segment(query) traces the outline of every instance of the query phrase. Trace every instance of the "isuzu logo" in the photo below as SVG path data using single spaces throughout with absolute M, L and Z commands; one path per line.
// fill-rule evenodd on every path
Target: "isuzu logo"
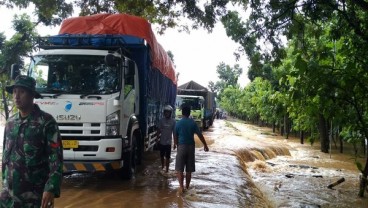
M 77 115 L 56 115 L 56 120 L 63 121 L 77 121 L 81 120 L 81 116 Z
M 72 102 L 68 101 L 67 101 L 65 106 L 64 109 L 66 112 L 70 111 L 72 107 Z

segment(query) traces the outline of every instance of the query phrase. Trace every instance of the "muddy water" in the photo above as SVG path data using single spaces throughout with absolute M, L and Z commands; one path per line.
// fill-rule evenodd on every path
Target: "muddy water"
M 358 182 L 358 172 L 349 156 L 326 155 L 319 152 L 317 147 L 312 149 L 309 145 L 299 145 L 297 141 L 285 140 L 278 136 L 270 134 L 267 130 L 235 122 L 216 120 L 213 127 L 204 134 L 210 146 L 210 152 L 204 152 L 198 142 L 196 152 L 196 171 L 193 175 L 190 189 L 183 195 L 177 196 L 178 183 L 174 170 L 174 161 L 171 162 L 169 175 L 160 172 L 160 163 L 157 152 L 148 152 L 134 179 L 127 181 L 122 181 L 112 174 L 78 174 L 65 177 L 62 188 L 62 197 L 55 200 L 55 207 L 194 207 L 307 207 L 368 207 L 368 198 L 361 199 L 357 198 Z M 346 181 L 332 189 L 328 189 L 327 185 L 341 178 L 342 176 Z M 175 150 L 172 154 L 172 161 L 176 154 Z
M 264 194 L 274 207 L 368 207 L 368 197 L 362 199 L 357 197 L 359 184 L 359 173 L 354 162 L 353 156 L 349 154 L 338 154 L 336 149 L 332 149 L 332 154 L 326 154 L 319 151 L 320 144 L 316 143 L 312 148 L 310 144 L 301 145 L 297 139 L 290 139 L 286 140 L 279 136 L 272 135 L 269 129 L 268 130 L 248 125 L 236 123 L 232 123 L 237 130 L 247 139 L 254 139 L 266 143 L 271 146 L 284 147 L 290 151 L 290 155 L 279 156 L 270 158 L 266 160 L 259 158 L 256 161 L 243 156 L 243 160 L 252 161 L 246 163 L 247 169 L 253 180 L 257 186 Z M 327 186 L 337 181 L 342 178 L 346 180 L 330 190 Z
M 198 141 L 196 152 L 196 172 L 192 174 L 191 188 L 179 197 L 177 193 L 178 187 L 178 182 L 174 170 L 174 159 L 177 151 L 173 151 L 171 164 L 169 174 L 165 174 L 160 171 L 160 162 L 158 156 L 159 152 L 149 152 L 144 159 L 143 165 L 140 168 L 134 179 L 127 181 L 120 181 L 117 176 L 110 174 L 78 174 L 65 177 L 62 187 L 62 197 L 55 200 L 55 207 L 212 207 L 271 207 L 258 188 L 252 182 L 250 176 L 245 173 L 234 152 L 230 149 L 216 147 L 216 142 L 221 140 L 225 133 L 223 129 L 224 123 L 216 122 L 213 128 L 206 132 L 205 136 L 210 146 L 210 152 L 204 152 Z

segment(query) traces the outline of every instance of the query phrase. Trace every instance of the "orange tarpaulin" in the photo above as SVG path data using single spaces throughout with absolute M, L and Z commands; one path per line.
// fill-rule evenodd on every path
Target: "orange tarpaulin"
M 130 35 L 145 39 L 151 48 L 151 52 L 152 66 L 160 71 L 164 75 L 170 79 L 176 84 L 176 80 L 175 71 L 171 60 L 164 49 L 157 41 L 151 28 L 151 24 L 146 20 L 142 18 L 125 14 L 96 14 L 96 15 L 76 17 L 63 20 L 59 34 L 87 34 L 94 35 L 99 34 L 122 35 Z

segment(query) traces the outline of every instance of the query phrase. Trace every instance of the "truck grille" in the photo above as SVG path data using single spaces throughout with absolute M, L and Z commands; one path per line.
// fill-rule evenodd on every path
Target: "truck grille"
M 86 136 L 90 135 L 95 136 L 103 136 L 104 134 L 104 124 L 100 123 L 58 123 L 59 129 L 62 137 L 63 136 Z

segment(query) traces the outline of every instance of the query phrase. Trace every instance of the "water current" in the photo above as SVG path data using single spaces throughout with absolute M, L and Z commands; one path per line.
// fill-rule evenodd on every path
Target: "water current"
M 303 207 L 307 208 L 320 207 L 368 207 L 367 197 L 361 199 L 357 196 L 359 184 L 359 174 L 351 155 L 334 153 L 330 155 L 320 152 L 318 145 L 300 144 L 297 139 L 291 138 L 287 140 L 282 137 L 272 133 L 269 128 L 262 128 L 237 121 L 216 120 L 213 126 L 204 134 L 210 148 L 210 152 L 204 152 L 198 140 L 196 142 L 196 171 L 192 176 L 191 187 L 182 195 L 177 195 L 178 183 L 174 169 L 174 159 L 177 151 L 172 152 L 172 160 L 169 173 L 165 174 L 160 169 L 160 160 L 156 151 L 148 152 L 134 179 L 127 181 L 123 181 L 113 174 L 77 174 L 65 177 L 62 188 L 62 197 L 56 200 L 56 207 L 143 207 L 191 207 L 195 208 L 232 207 L 257 207 L 264 208 Z M 326 186 L 344 177 L 344 182 L 330 189 Z
M 232 120 L 215 120 L 214 124 L 204 135 L 209 145 L 210 151 L 205 153 L 197 138 L 196 145 L 196 171 L 192 175 L 191 187 L 182 195 L 177 195 L 178 183 L 174 169 L 174 159 L 177 151 L 172 152 L 170 170 L 167 174 L 162 172 L 160 166 L 159 153 L 155 151 L 147 152 L 144 158 L 143 165 L 139 166 L 137 173 L 131 181 L 121 180 L 113 173 L 76 174 L 65 176 L 63 181 L 61 197 L 55 200 L 55 207 L 61 208 L 128 207 L 126 208 L 177 207 L 210 208 L 237 207 L 283 208 L 290 207 L 300 208 L 329 207 L 368 207 L 368 197 L 362 198 L 357 197 L 359 183 L 359 173 L 350 154 L 340 154 L 334 149 L 331 154 L 326 154 L 319 151 L 319 145 L 301 144 L 294 138 L 285 139 L 277 134 L 273 134 L 269 128 L 263 128 Z M 330 189 L 326 186 L 342 178 L 346 181 Z

